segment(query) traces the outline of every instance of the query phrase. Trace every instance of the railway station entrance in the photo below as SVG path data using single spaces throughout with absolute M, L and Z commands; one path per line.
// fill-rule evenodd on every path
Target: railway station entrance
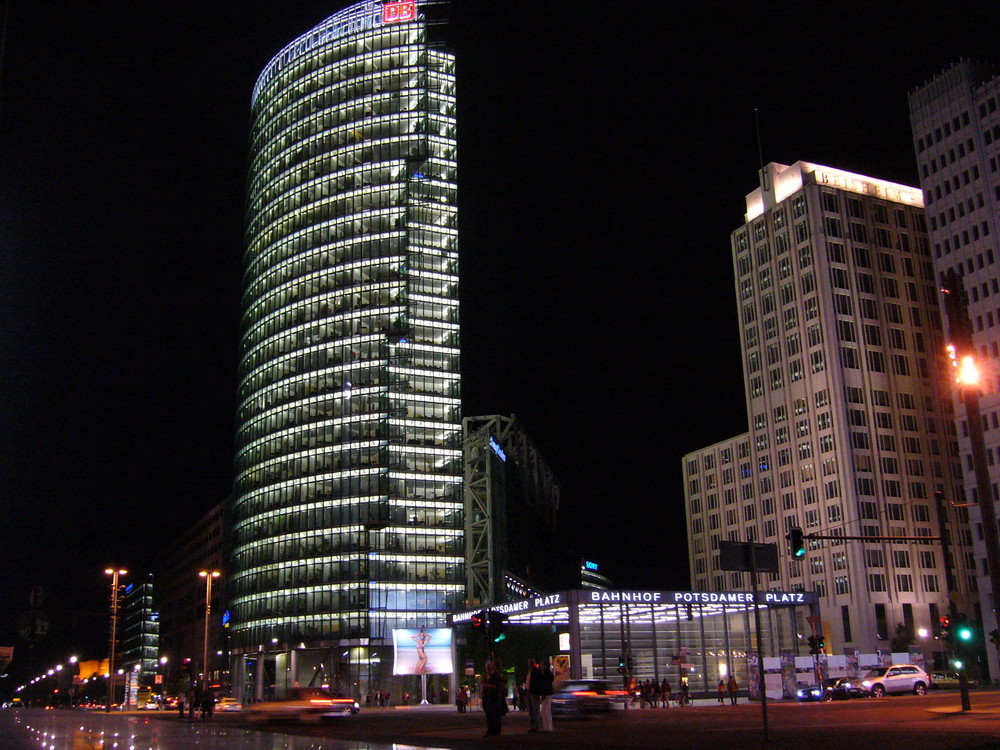
M 506 614 L 506 624 L 514 635 L 518 625 L 548 625 L 557 627 L 562 641 L 561 651 L 568 656 L 569 678 L 621 680 L 620 665 L 630 665 L 629 674 L 638 681 L 666 679 L 676 686 L 685 678 L 692 693 L 714 693 L 719 680 L 735 674 L 740 685 L 747 687 L 751 670 L 763 664 L 763 659 L 784 654 L 807 655 L 807 640 L 820 626 L 816 593 L 797 591 L 761 591 L 756 594 L 761 624 L 759 640 L 754 625 L 754 594 L 746 592 L 603 590 L 588 589 L 562 592 L 452 613 L 448 622 L 454 626 L 467 625 L 476 614 L 484 610 Z

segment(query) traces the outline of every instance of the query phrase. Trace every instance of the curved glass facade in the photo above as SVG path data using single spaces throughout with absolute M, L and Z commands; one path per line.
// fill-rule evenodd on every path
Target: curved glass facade
M 370 0 L 343 10 L 290 44 L 265 68 L 254 91 L 243 306 L 235 495 L 231 523 L 230 610 L 233 645 L 238 652 L 390 643 L 392 627 L 444 626 L 445 614 L 464 598 L 456 199 L 455 87 L 452 54 L 429 43 L 427 24 L 415 2 L 381 4 Z

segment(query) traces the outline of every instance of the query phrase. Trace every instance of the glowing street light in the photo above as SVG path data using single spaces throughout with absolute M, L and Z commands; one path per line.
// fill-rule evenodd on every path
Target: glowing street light
M 114 670 L 116 655 L 117 624 L 120 601 L 119 576 L 127 574 L 127 569 L 107 568 L 104 574 L 112 576 L 111 593 L 111 629 L 110 648 L 108 692 L 105 712 L 110 713 L 114 691 Z
M 202 688 L 203 692 L 207 692 L 208 688 L 208 659 L 209 627 L 211 607 L 211 595 L 212 579 L 218 577 L 222 574 L 216 570 L 211 571 L 200 571 L 198 576 L 206 578 L 206 594 L 205 609 L 203 661 L 202 665 L 203 671 L 203 681 Z

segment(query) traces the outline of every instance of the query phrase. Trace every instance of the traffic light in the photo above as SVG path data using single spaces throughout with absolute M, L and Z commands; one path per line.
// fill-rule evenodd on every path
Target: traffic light
M 617 670 L 619 674 L 624 674 L 626 671 L 626 661 L 624 656 L 620 656 Z
M 791 527 L 786 537 L 789 543 L 789 553 L 793 559 L 800 559 L 804 557 L 806 553 L 805 541 L 802 529 L 798 527 Z
M 495 644 L 505 640 L 506 636 L 504 631 L 507 615 L 498 611 L 491 611 L 488 613 L 489 619 L 489 629 L 488 633 L 489 637 Z
M 634 670 L 634 661 L 633 656 L 629 655 L 626 660 L 626 664 L 627 670 L 631 674 Z
M 470 621 L 473 632 L 477 632 L 485 635 L 487 628 L 487 611 L 481 611 L 472 615 Z
M 821 634 L 816 637 L 816 643 L 817 653 L 822 653 L 825 649 L 825 636 Z
M 939 618 L 939 636 L 942 641 L 950 642 L 952 637 L 951 630 L 951 617 L 946 615 Z
M 990 641 L 995 645 L 1000 645 L 1000 629 L 993 629 L 989 635 Z
M 953 631 L 956 650 L 962 651 L 973 642 L 975 635 L 974 629 L 968 622 L 966 616 L 961 614 L 956 617 L 956 624 Z
M 814 655 L 820 653 L 819 639 L 817 637 L 810 635 L 807 640 L 809 647 L 809 654 Z

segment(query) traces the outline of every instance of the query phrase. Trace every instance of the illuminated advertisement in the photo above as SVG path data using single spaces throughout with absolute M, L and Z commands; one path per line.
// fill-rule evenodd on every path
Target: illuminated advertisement
M 448 674 L 453 673 L 452 650 L 452 630 L 447 628 L 435 629 L 393 629 L 394 653 L 394 662 L 393 675 Z
M 394 2 L 384 5 L 382 11 L 383 12 L 382 19 L 385 24 L 414 20 L 416 17 L 416 4 L 415 0 L 405 0 L 401 2 Z

